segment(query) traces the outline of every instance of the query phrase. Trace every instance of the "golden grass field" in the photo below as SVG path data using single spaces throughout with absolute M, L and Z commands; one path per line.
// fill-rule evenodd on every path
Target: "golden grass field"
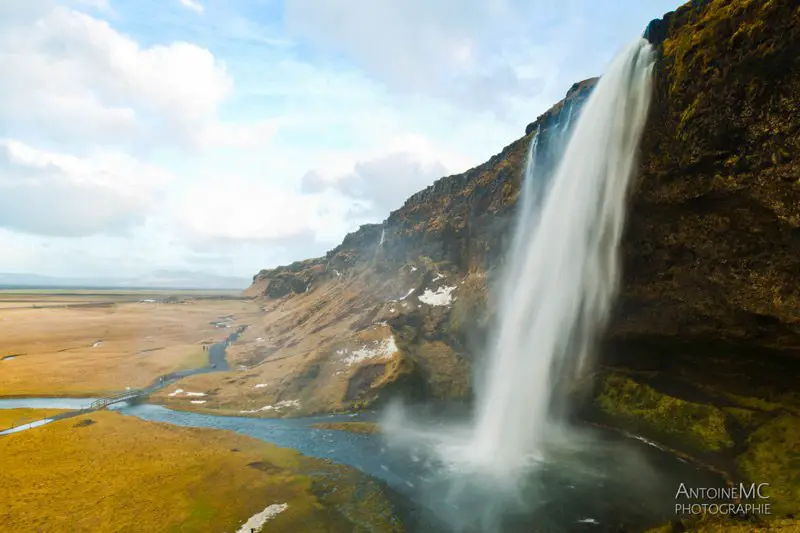
M 207 299 L 184 296 L 183 303 L 146 303 L 138 300 L 163 297 L 174 293 L 125 291 L 78 291 L 63 293 L 0 291 L 0 396 L 94 396 L 147 385 L 160 375 L 173 371 L 204 366 L 208 360 L 202 344 L 222 341 L 234 329 L 213 327 L 210 323 L 227 315 L 236 316 L 233 327 L 245 324 L 259 309 L 252 301 L 232 299 Z
M 46 426 L 0 438 L 0 457 L 4 458 L 0 472 L 0 530 L 18 532 L 195 532 L 234 533 L 243 522 L 269 505 L 287 503 L 288 508 L 266 524 L 262 532 L 341 532 L 366 531 L 355 523 L 380 531 L 400 531 L 391 514 L 391 508 L 380 489 L 355 471 L 301 456 L 295 452 L 226 431 L 181 427 L 145 421 L 106 410 L 50 423 Z
M 328 423 L 316 423 L 311 426 L 318 429 L 344 431 L 366 434 L 377 434 L 381 432 L 379 424 L 368 422 L 332 422 Z
M 0 409 L 0 431 L 10 428 L 44 419 L 57 414 L 65 412 L 65 410 L 59 409 L 43 409 L 21 408 L 13 409 Z

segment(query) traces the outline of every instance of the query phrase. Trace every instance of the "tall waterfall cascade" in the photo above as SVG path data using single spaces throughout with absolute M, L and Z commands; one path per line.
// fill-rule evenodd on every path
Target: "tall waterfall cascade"
M 565 386 L 591 370 L 593 344 L 606 325 L 618 287 L 620 270 L 618 256 L 629 186 L 651 98 L 651 81 L 654 58 L 652 46 L 640 38 L 618 53 L 578 113 L 569 108 L 557 126 L 548 130 L 548 153 L 541 153 L 543 133 L 538 130 L 532 137 L 512 238 L 499 288 L 499 308 L 476 391 L 476 410 L 470 422 L 451 426 L 414 425 L 399 408 L 388 411 L 384 425 L 391 443 L 429 448 L 451 472 L 459 472 L 461 488 L 464 484 L 512 488 L 528 475 L 530 465 L 546 463 L 547 447 L 567 434 L 563 405 Z
M 629 46 L 615 58 L 584 105 L 541 202 L 530 198 L 537 175 L 535 160 L 538 133 L 533 137 L 517 221 L 502 283 L 497 324 L 492 337 L 484 380 L 477 389 L 477 411 L 470 443 L 465 448 L 469 460 L 500 474 L 511 472 L 536 453 L 548 432 L 559 422 L 551 414 L 558 384 L 581 375 L 589 368 L 593 344 L 607 321 L 619 281 L 618 249 L 622 233 L 628 189 L 650 101 L 653 54 L 650 44 L 642 38 Z

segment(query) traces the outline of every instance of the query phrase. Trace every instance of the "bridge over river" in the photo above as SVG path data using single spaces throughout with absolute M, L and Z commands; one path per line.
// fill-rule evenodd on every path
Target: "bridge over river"
M 46 419 L 33 421 L 27 420 L 20 420 L 8 428 L 0 429 L 0 436 L 35 427 L 57 420 L 74 417 L 91 412 L 104 409 L 112 405 L 125 402 L 132 402 L 143 399 L 157 391 L 190 375 L 229 370 L 225 356 L 226 349 L 229 344 L 237 340 L 248 326 L 241 326 L 222 342 L 214 344 L 209 347 L 209 363 L 204 367 L 171 373 L 158 377 L 155 381 L 145 388 L 131 388 L 108 397 L 98 398 L 86 407 L 61 413 Z
M 103 409 L 114 404 L 134 400 L 145 395 L 145 389 L 129 389 L 125 391 L 112 396 L 98 399 L 91 403 L 86 411 L 93 411 Z

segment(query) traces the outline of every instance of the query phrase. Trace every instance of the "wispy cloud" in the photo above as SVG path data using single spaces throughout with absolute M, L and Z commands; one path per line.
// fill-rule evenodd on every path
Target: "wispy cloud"
M 0 2 L 0 70 L 8 74 L 0 88 L 0 126 L 5 136 L 0 145 L 0 270 L 40 270 L 48 264 L 54 273 L 141 273 L 149 268 L 183 268 L 199 262 L 220 274 L 250 275 L 260 268 L 325 252 L 361 222 L 382 220 L 410 194 L 442 175 L 462 171 L 483 161 L 522 134 L 525 125 L 562 95 L 572 82 L 597 74 L 620 46 L 641 31 L 647 21 L 674 6 L 672 1 L 597 3 L 590 0 L 460 0 L 389 2 L 346 0 L 185 0 L 165 3 L 157 0 L 32 0 L 28 2 Z
M 204 7 L 201 3 L 196 0 L 179 0 L 181 4 L 187 8 L 200 14 L 204 13 Z

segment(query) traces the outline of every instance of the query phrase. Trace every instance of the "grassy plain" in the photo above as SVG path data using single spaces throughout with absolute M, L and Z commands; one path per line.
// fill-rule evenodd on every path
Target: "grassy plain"
M 380 427 L 378 424 L 369 422 L 331 422 L 329 423 L 317 423 L 312 426 L 318 429 L 328 430 L 347 431 L 355 433 L 370 434 L 375 434 L 380 433 Z
M 234 330 L 211 324 L 232 314 L 231 328 L 244 324 L 258 309 L 257 305 L 247 300 L 212 298 L 206 293 L 192 293 L 188 291 L 105 291 L 91 290 L 24 291 L 0 291 L 0 396 L 93 396 L 147 385 L 160 375 L 174 371 L 205 366 L 208 353 L 202 349 L 204 344 L 221 341 Z
M 7 429 L 13 426 L 18 426 L 47 418 L 51 416 L 65 412 L 65 410 L 59 409 L 43 409 L 21 408 L 15 408 L 13 409 L 0 409 L 0 431 Z
M 145 421 L 112 412 L 103 411 L 59 421 L 0 439 L 0 457 L 6 458 L 0 471 L 0 524 L 9 531 L 88 532 L 104 531 L 137 532 L 235 532 L 248 518 L 274 504 L 288 504 L 288 508 L 266 524 L 262 532 L 304 531 L 308 532 L 400 531 L 381 489 L 355 471 L 301 456 L 296 452 L 226 431 L 181 427 Z

